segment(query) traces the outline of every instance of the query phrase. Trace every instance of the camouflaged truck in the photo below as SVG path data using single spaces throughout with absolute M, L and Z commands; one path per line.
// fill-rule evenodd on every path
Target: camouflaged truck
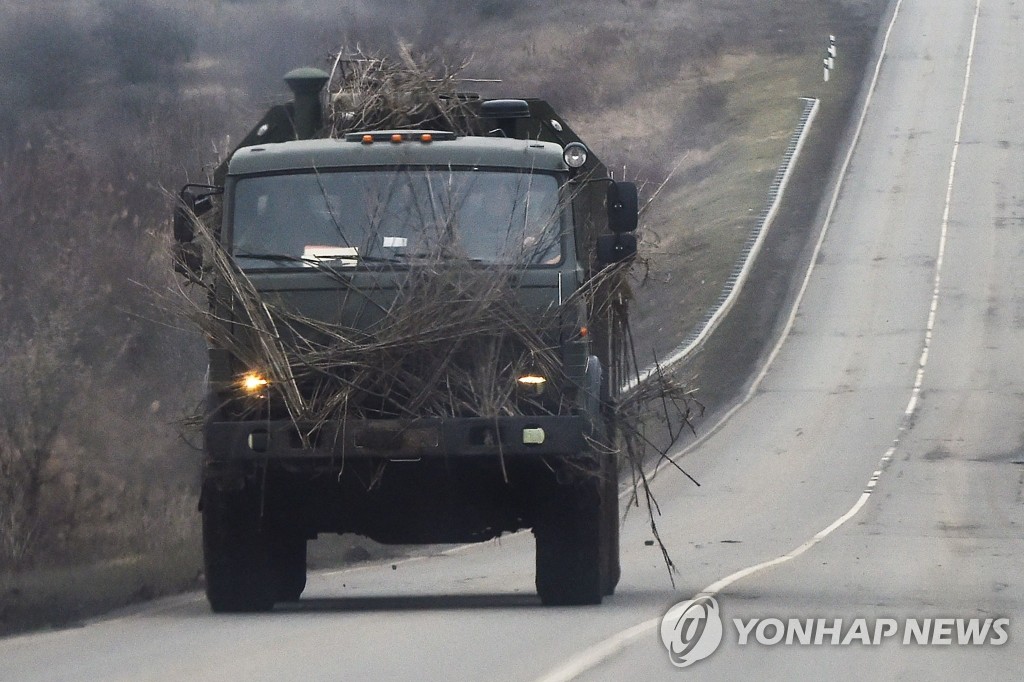
M 401 385 L 347 375 L 344 361 L 288 381 L 300 398 L 330 394 L 332 385 L 349 391 L 343 403 L 313 425 L 281 403 L 280 378 L 242 360 L 237 350 L 210 342 L 201 504 L 207 597 L 216 612 L 259 611 L 299 597 L 305 587 L 307 542 L 322 533 L 356 533 L 386 544 L 482 542 L 508 532 L 531 529 L 536 539 L 536 589 L 543 604 L 596 604 L 613 592 L 620 576 L 615 407 L 624 367 L 622 329 L 629 295 L 600 273 L 623 271 L 636 253 L 637 195 L 635 184 L 613 181 L 599 159 L 544 100 L 486 99 L 459 93 L 458 118 L 421 116 L 421 123 L 397 130 L 342 130 L 325 121 L 325 72 L 302 68 L 286 76 L 294 101 L 273 107 L 218 170 L 211 185 L 186 185 L 175 210 L 176 269 L 190 279 L 205 282 L 211 315 L 229 329 L 246 327 L 219 273 L 205 265 L 197 236 L 198 220 L 207 221 L 220 249 L 254 290 L 314 328 L 320 322 L 373 341 L 411 277 L 445 277 L 445 250 L 434 249 L 430 267 L 424 268 L 424 212 L 460 228 L 452 258 L 482 281 L 503 280 L 502 305 L 514 305 L 553 363 L 540 370 L 528 361 L 503 359 L 488 369 L 509 403 L 478 412 L 464 402 L 450 413 L 416 413 Z M 282 325 L 274 340 L 302 362 L 295 336 Z M 434 374 L 444 374 L 445 364 L 422 358 Z M 455 349 L 445 361 L 457 365 L 463 351 Z M 488 361 L 475 354 L 473 372 Z M 523 346 L 522 356 L 541 352 Z

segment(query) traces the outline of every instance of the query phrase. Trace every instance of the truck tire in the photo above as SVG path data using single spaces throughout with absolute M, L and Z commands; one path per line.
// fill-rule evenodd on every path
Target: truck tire
M 306 585 L 307 573 L 307 543 L 305 537 L 298 535 L 289 535 L 283 534 L 275 541 L 271 558 L 276 590 L 277 601 L 294 601 L 298 600 Z
M 618 463 L 616 453 L 619 449 L 608 376 L 597 357 L 591 356 L 588 368 L 590 387 L 589 393 L 598 396 L 597 402 L 584 403 L 584 414 L 588 414 L 591 424 L 592 436 L 597 441 L 599 450 L 604 450 L 600 463 L 602 520 L 601 533 L 601 548 L 604 565 L 604 576 L 602 590 L 604 597 L 613 595 L 621 574 L 619 537 L 618 474 Z
M 589 477 L 570 486 L 556 486 L 545 502 L 543 512 L 534 529 L 536 541 L 536 587 L 542 603 L 550 606 L 600 604 L 607 588 L 607 543 L 603 541 L 602 527 L 607 525 L 601 499 L 600 482 L 597 477 Z
M 224 491 L 210 485 L 204 487 L 202 499 L 202 522 L 206 593 L 211 608 L 215 613 L 256 612 L 270 610 L 277 598 L 277 588 L 274 571 L 271 564 L 271 537 L 260 529 L 258 506 L 252 495 L 242 491 Z
M 608 464 L 604 478 L 602 506 L 603 512 L 603 521 L 604 549 L 606 557 L 606 567 L 605 584 L 603 592 L 604 596 L 612 596 L 621 576 L 620 551 L 620 535 L 618 470 L 613 456 L 608 456 Z

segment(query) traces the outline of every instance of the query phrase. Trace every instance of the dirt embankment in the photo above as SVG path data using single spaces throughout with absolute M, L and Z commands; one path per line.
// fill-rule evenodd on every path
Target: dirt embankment
M 694 377 L 707 411 L 708 421 L 740 397 L 778 336 L 806 270 L 824 217 L 824 205 L 833 186 L 836 172 L 849 143 L 853 126 L 862 109 L 863 88 L 873 67 L 880 36 L 878 28 L 884 22 L 888 2 L 865 2 L 856 6 L 870 13 L 871 21 L 857 22 L 835 29 L 841 50 L 829 83 L 817 83 L 809 92 L 820 100 L 820 108 L 759 256 L 744 288 L 729 315 L 704 345 L 679 371 L 685 375 Z

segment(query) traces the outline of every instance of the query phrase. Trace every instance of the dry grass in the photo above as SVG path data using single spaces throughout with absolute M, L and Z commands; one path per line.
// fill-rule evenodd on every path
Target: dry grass
M 201 560 L 200 544 L 195 536 L 182 541 L 166 544 L 157 552 L 124 555 L 119 559 L 84 563 L 69 567 L 44 568 L 14 574 L 0 572 L 0 635 L 47 627 L 63 627 L 82 619 L 133 603 L 194 588 L 199 584 Z
M 803 1 L 788 3 L 784 11 L 773 5 L 724 0 L 712 3 L 666 2 L 625 3 L 614 7 L 585 3 L 557 10 L 562 21 L 579 20 L 581 28 L 567 37 L 551 14 L 536 12 L 523 34 L 499 25 L 486 29 L 486 43 L 495 45 L 503 67 L 487 53 L 478 53 L 469 68 L 478 74 L 505 77 L 504 88 L 529 93 L 542 93 L 556 104 L 616 174 L 655 186 L 679 163 L 677 175 L 645 217 L 645 239 L 651 266 L 649 285 L 637 289 L 633 317 L 640 351 L 648 361 L 676 347 L 717 298 L 766 199 L 769 186 L 801 111 L 800 97 L 837 98 L 859 86 L 859 74 L 840 71 L 827 88 L 821 83 L 821 59 L 827 34 L 837 32 L 850 49 L 865 49 L 883 3 L 877 0 L 830 3 Z
M 451 63 L 441 57 L 413 54 L 408 44 L 399 43 L 397 58 L 390 58 L 382 54 L 368 53 L 359 49 L 339 51 L 331 61 L 330 79 L 327 85 L 327 103 L 326 114 L 332 136 L 340 136 L 350 131 L 407 129 L 411 127 L 434 128 L 469 134 L 463 125 L 467 114 L 462 100 L 456 97 L 465 63 Z
M 815 91 L 811 84 L 794 76 L 802 62 L 794 58 L 760 59 L 751 55 L 726 60 L 724 67 L 731 73 L 729 100 L 722 117 L 734 123 L 731 136 L 691 156 L 660 202 L 652 207 L 646 222 L 652 264 L 649 284 L 638 297 L 638 325 L 648 342 L 650 355 L 664 355 L 680 342 L 716 300 L 765 202 L 768 189 L 801 111 L 800 95 Z M 670 300 L 677 313 L 670 319 L 657 314 Z

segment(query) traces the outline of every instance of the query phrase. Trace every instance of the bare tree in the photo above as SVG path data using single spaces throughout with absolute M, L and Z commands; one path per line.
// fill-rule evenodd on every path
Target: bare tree
M 66 305 L 54 313 L 33 319 L 27 329 L 16 330 L 0 342 L 0 553 L 0 561 L 17 567 L 29 560 L 34 544 L 54 528 L 53 519 L 45 517 L 46 496 L 61 474 L 54 460 L 58 442 L 70 408 L 84 384 L 87 370 L 71 353 L 76 337 Z

